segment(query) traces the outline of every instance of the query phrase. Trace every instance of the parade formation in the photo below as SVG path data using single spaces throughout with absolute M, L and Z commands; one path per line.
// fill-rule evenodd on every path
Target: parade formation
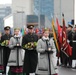
M 11 5 L 5 5 L 7 4 L 2 5 L 0 4 L 0 75 L 76 75 L 76 25 L 75 21 L 76 12 L 74 12 L 74 8 L 76 9 L 75 4 L 76 6 L 75 2 L 76 0 L 12 0 L 12 1 Z M 0 3 L 1 3 L 2 0 L 1 0 Z M 5 2 L 7 0 L 3 1 Z
M 20 33 L 20 28 L 15 28 L 14 31 L 14 35 L 11 35 L 10 33 L 10 29 L 12 29 L 8 26 L 4 27 L 4 32 L 6 33 L 2 34 L 0 31 L 0 73 L 2 73 L 2 75 L 6 75 L 7 74 L 6 70 L 7 72 L 7 66 L 9 67 L 8 71 L 8 75 L 30 75 L 30 73 L 34 75 L 59 75 L 58 72 L 58 66 L 64 67 L 67 68 L 76 69 L 76 53 L 75 55 L 76 51 L 75 49 L 76 41 L 76 25 L 73 29 L 73 25 L 68 23 L 68 27 L 65 26 L 65 21 L 63 17 L 63 26 L 60 26 L 58 22 L 58 18 L 57 21 L 58 30 L 56 32 L 55 29 L 54 20 L 52 20 L 52 30 L 48 28 L 43 28 L 41 32 L 39 29 L 33 27 L 36 26 L 32 24 L 28 25 L 27 23 L 27 27 L 28 31 L 26 33 L 25 29 L 26 30 L 25 28 L 24 33 L 22 36 Z

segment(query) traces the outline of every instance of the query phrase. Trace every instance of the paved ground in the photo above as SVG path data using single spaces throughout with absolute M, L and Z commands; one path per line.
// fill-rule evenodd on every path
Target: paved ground
M 70 68 L 59 67 L 59 75 L 76 75 L 76 70 L 68 69 Z
M 62 67 L 57 68 L 59 69 L 59 75 L 76 75 L 76 70 L 71 70 L 73 69 Z M 2 75 L 1 73 L 0 75 Z M 34 75 L 33 73 L 32 75 Z

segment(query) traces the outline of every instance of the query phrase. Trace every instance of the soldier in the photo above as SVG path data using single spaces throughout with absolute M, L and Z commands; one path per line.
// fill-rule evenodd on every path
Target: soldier
M 67 30 L 67 36 L 68 34 L 67 38 L 70 45 L 71 47 L 72 45 L 72 30 L 73 26 L 69 24 Z
M 28 34 L 24 35 L 22 42 L 22 46 L 23 46 L 25 50 L 25 54 L 23 68 L 23 72 L 27 74 L 25 75 L 29 75 L 29 73 L 34 73 L 35 72 L 38 60 L 38 54 L 36 50 L 36 44 L 33 43 L 36 43 L 38 41 L 38 37 L 34 32 L 34 25 L 29 25 L 27 26 L 28 30 Z
M 6 46 L 4 46 L 3 53 L 3 60 L 4 70 L 3 74 L 6 75 L 6 68 L 9 56 L 10 52 L 10 50 L 8 46 Z M 11 37 L 10 32 L 10 28 L 11 27 L 8 26 L 4 27 L 5 34 L 1 37 L 1 42 L 4 42 L 5 41 L 7 44 L 8 45 L 9 41 Z M 7 41 L 8 42 L 6 42 L 6 41 Z
M 73 25 L 71 24 L 69 24 L 67 30 L 67 40 L 71 47 L 72 47 L 72 31 Z M 72 67 L 72 57 L 70 55 L 68 59 L 67 60 L 67 61 L 69 64 L 68 68 L 69 67 Z
M 2 33 L 0 31 L 0 73 L 2 73 L 4 69 L 3 68 L 3 47 L 1 45 L 1 39 Z
M 75 26 L 73 34 L 73 43 L 72 47 L 73 45 L 72 56 L 72 68 L 75 69 L 76 69 L 76 26 Z

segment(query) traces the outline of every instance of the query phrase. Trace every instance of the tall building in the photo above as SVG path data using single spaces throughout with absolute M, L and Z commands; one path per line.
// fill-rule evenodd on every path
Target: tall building
M 54 0 L 34 0 L 34 13 L 37 15 L 45 15 L 51 22 L 51 17 L 53 16 L 54 12 Z
M 24 27 L 23 25 L 27 24 L 25 22 L 23 23 L 23 19 L 24 19 L 24 21 L 27 21 L 27 19 L 26 18 L 24 19 L 25 16 L 28 17 L 28 16 L 25 15 L 37 15 L 38 16 L 38 20 L 39 20 L 39 18 L 41 18 L 41 16 L 39 17 L 39 15 L 42 15 L 42 18 L 44 18 L 44 19 L 42 19 L 42 21 L 41 20 L 39 22 L 41 22 L 40 25 L 46 24 L 44 26 L 41 27 L 47 26 L 46 27 L 50 27 L 51 24 L 50 22 L 51 22 L 52 16 L 54 17 L 55 20 L 57 16 L 61 25 L 62 24 L 62 13 L 64 13 L 65 16 L 65 19 L 67 24 L 69 21 L 71 21 L 71 19 L 74 19 L 74 0 L 12 0 L 12 12 L 15 15 L 14 19 L 15 21 L 14 21 L 14 26 L 18 26 L 18 24 L 17 23 L 19 22 L 23 24 L 20 24 L 21 26 Z M 19 14 L 19 16 L 16 16 L 16 14 Z M 22 22 L 20 22 L 20 20 L 22 20 Z M 22 16 L 20 16 L 20 13 Z M 17 20 L 19 21 L 17 22 Z M 41 23 L 44 22 L 44 23 Z M 23 14 L 25 14 L 23 15 Z M 44 17 L 44 16 L 46 16 Z M 43 15 L 44 15 L 44 16 Z M 19 19 L 19 20 L 18 19 Z M 44 21 L 43 21 L 44 20 Z
M 13 20 L 14 26 L 14 28 L 17 27 L 23 28 L 26 27 L 27 18 L 26 20 L 28 14 L 29 15 L 33 15 L 33 0 L 12 0 L 12 10 L 14 21 Z
M 12 13 L 17 13 L 18 11 L 25 12 L 27 16 L 28 15 L 33 14 L 33 0 L 12 0 Z
M 40 19 L 39 26 L 40 28 L 47 27 L 51 27 L 51 20 L 53 15 L 54 17 L 54 0 L 34 0 L 34 14 L 40 16 L 39 19 L 40 17 L 39 21 Z M 47 23 L 46 25 L 46 21 L 48 21 Z
M 11 5 L 0 5 L 0 31 L 2 31 L 4 27 L 4 20 L 3 22 L 4 17 L 8 16 L 11 12 Z
M 41 15 L 39 14 L 44 15 L 45 15 L 48 20 L 51 21 L 52 16 L 53 16 L 55 20 L 57 16 L 58 20 L 59 19 L 60 24 L 62 24 L 62 14 L 63 12 L 65 17 L 66 23 L 66 25 L 69 21 L 70 23 L 73 18 L 74 20 L 74 0 L 34 0 L 34 13 L 37 15 Z M 45 21 L 46 21 L 46 20 L 45 19 Z
M 40 17 L 40 25 L 42 25 L 42 27 L 45 27 L 43 26 L 45 23 L 44 23 L 45 22 L 45 15 L 47 17 L 47 19 L 51 20 L 51 15 L 53 15 L 54 12 L 54 0 L 14 0 L 12 1 L 12 12 L 15 18 L 14 18 L 14 25 L 15 27 L 18 27 L 19 24 L 18 23 L 17 20 L 20 22 L 20 25 L 23 27 L 24 27 L 25 24 L 27 24 L 28 21 L 27 21 L 29 16 L 28 15 L 30 15 L 31 16 L 31 15 L 35 15 L 38 16 L 41 15 L 38 19 L 38 22 Z M 22 19 L 24 16 L 26 16 L 25 21 L 26 21 L 26 23 L 25 22 L 22 25 L 21 22 L 19 20 L 22 20 L 23 23 L 23 19 Z M 18 12 L 24 12 L 25 13 L 25 15 L 22 14 L 23 15 L 23 17 L 22 16 L 20 16 L 20 14 Z M 18 16 L 15 15 L 19 14 Z M 32 16 L 34 18 L 34 16 Z M 19 18 L 17 19 L 17 18 Z M 36 18 L 37 19 L 37 18 Z M 16 20 L 17 19 L 17 20 Z M 18 20 L 19 19 L 19 20 Z

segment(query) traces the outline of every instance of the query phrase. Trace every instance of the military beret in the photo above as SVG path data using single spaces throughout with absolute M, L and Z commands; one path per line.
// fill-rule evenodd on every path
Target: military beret
M 28 30 L 29 29 L 33 29 L 34 27 L 34 25 L 27 25 Z
M 4 30 L 10 30 L 10 28 L 11 27 L 8 26 L 4 27 Z

